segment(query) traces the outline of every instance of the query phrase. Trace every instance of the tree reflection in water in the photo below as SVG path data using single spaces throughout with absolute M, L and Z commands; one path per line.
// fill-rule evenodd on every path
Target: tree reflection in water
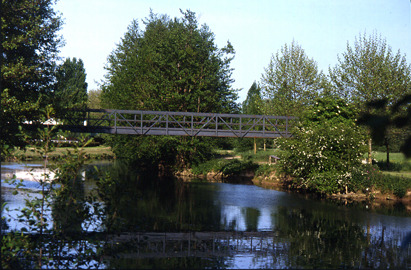
M 54 229 L 62 233 L 46 235 L 41 238 L 33 234 L 31 238 L 37 246 L 30 249 L 31 253 L 43 246 L 44 255 L 52 258 L 52 262 L 65 268 L 96 267 L 128 269 L 143 268 L 314 268 L 411 268 L 411 247 L 405 243 L 401 251 L 401 244 L 410 230 L 409 215 L 403 207 L 387 208 L 382 212 L 367 211 L 354 205 L 342 206 L 304 198 L 287 193 L 263 189 L 253 186 L 210 183 L 186 183 L 173 178 L 157 178 L 131 169 L 126 165 L 118 164 L 107 168 L 110 173 L 106 175 L 103 169 L 99 170 L 103 177 L 95 177 L 96 184 L 91 180 L 92 176 L 87 170 L 86 180 L 64 181 L 53 200 L 51 207 Z M 99 197 L 94 200 L 89 191 L 97 185 Z
M 308 266 L 316 268 L 344 268 L 348 267 L 363 268 L 385 268 L 389 267 L 400 268 L 405 268 L 411 266 L 411 261 L 408 252 L 400 252 L 398 241 L 393 241 L 392 238 L 384 239 L 384 228 L 381 235 L 371 235 L 368 223 L 368 228 L 364 228 L 353 222 L 347 217 L 329 214 L 319 211 L 308 211 L 304 209 L 290 209 L 283 207 L 274 215 L 274 222 L 279 233 L 279 237 L 284 239 L 288 244 L 287 254 L 289 267 L 304 267 Z
M 331 216 L 325 217 L 323 212 L 312 211 L 310 212 L 304 209 L 289 209 L 282 207 L 275 216 L 275 223 L 280 237 L 285 239 L 289 244 L 288 254 L 289 262 L 289 266 L 296 267 L 300 267 L 309 265 L 315 268 L 337 268 L 342 266 L 349 267 L 353 267 L 357 265 L 360 260 L 362 252 L 367 245 L 367 240 L 365 235 L 363 229 L 359 226 L 346 220 L 342 220 Z
M 122 231 L 164 231 L 168 232 L 194 230 L 219 230 L 220 213 L 219 206 L 213 204 L 213 192 L 207 192 L 207 189 L 196 186 L 191 186 L 188 184 L 171 177 L 155 177 L 151 175 L 139 172 L 130 172 L 130 170 L 120 164 L 111 168 L 109 177 L 103 178 L 98 184 L 100 195 L 106 206 L 106 226 L 109 231 L 117 232 Z
M 402 236 L 384 235 L 384 230 L 380 236 L 367 229 L 363 222 L 364 218 L 356 216 L 347 209 L 339 213 L 331 206 L 313 208 L 278 206 L 272 209 L 272 230 L 253 236 L 245 233 L 257 233 L 262 214 L 261 209 L 243 206 L 240 212 L 245 224 L 245 231 L 230 235 L 230 231 L 236 231 L 239 219 L 226 220 L 222 213 L 224 207 L 216 196 L 218 186 L 205 183 L 185 183 L 172 178 L 158 178 L 139 173 L 130 173 L 129 169 L 115 166 L 106 182 L 99 183 L 101 196 L 106 206 L 106 225 L 110 233 L 133 232 L 147 232 L 168 233 L 162 238 L 156 239 L 146 235 L 141 238 L 119 243 L 107 246 L 105 252 L 108 256 L 107 265 L 116 268 L 143 268 L 147 267 L 164 268 L 172 267 L 181 268 L 289 268 L 384 268 L 388 267 L 407 268 L 411 264 L 408 251 L 401 253 L 399 240 Z M 196 232 L 225 233 L 227 235 L 212 240 L 199 238 Z M 191 232 L 191 238 L 172 239 L 176 234 Z

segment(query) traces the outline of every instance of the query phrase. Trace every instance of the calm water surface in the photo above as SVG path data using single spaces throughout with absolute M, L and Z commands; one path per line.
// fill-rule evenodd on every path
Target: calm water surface
M 113 256 L 108 257 L 104 267 L 109 268 L 248 268 L 407 268 L 411 267 L 411 246 L 405 244 L 405 238 L 411 234 L 411 215 L 402 204 L 378 210 L 367 204 L 348 205 L 305 198 L 295 194 L 265 189 L 250 185 L 196 182 L 185 183 L 176 179 L 168 178 L 157 179 L 135 173 L 121 165 L 103 166 L 109 170 L 115 183 L 110 190 L 111 195 L 104 198 L 104 205 L 109 209 L 107 218 L 114 218 L 116 224 L 114 229 L 118 232 L 127 232 L 127 241 L 120 237 L 116 239 L 117 247 L 111 250 Z M 14 163 L 2 163 L 2 170 L 2 199 L 6 201 L 10 209 L 23 208 L 25 195 L 38 196 L 39 186 L 33 179 L 25 178 L 26 189 L 18 195 L 12 195 L 13 188 L 3 181 L 10 173 L 24 177 L 23 172 L 39 165 L 34 163 L 26 166 Z M 83 194 L 87 194 L 96 187 L 93 177 L 86 170 L 82 184 Z M 24 225 L 12 220 L 8 223 L 9 229 L 18 230 Z M 96 224 L 88 230 L 104 230 L 103 224 Z M 3 211 L 2 215 L 17 216 L 17 211 Z

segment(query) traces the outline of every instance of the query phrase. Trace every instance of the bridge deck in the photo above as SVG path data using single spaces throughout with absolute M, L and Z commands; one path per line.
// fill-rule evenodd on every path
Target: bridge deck
M 88 109 L 89 110 L 72 112 L 68 113 L 60 128 L 74 132 L 144 135 L 198 136 L 217 137 L 262 138 L 291 137 L 289 130 L 291 124 L 295 118 L 283 116 L 252 115 L 234 114 L 201 113 L 179 112 L 151 111 L 120 110 Z

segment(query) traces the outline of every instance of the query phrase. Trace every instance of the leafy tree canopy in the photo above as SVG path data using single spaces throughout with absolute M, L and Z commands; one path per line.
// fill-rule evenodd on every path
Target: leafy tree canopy
M 93 109 L 100 109 L 101 107 L 100 97 L 101 95 L 101 90 L 89 90 L 88 93 L 88 106 L 86 107 Z
M 347 103 L 344 99 L 335 96 L 327 95 L 323 96 L 325 97 L 319 97 L 314 100 L 314 105 L 306 109 L 303 119 L 311 123 L 321 123 L 325 121 L 332 122 L 344 122 L 348 121 L 353 123 L 358 115 L 356 107 L 352 104 Z
M 39 118 L 38 108 L 42 107 L 50 101 L 48 97 L 52 91 L 55 79 L 54 75 L 58 50 L 62 42 L 57 34 L 62 24 L 61 19 L 53 9 L 54 0 L 41 0 L 37 1 L 23 0 L 18 1 L 12 0 L 2 0 L 1 5 L 1 101 L 2 108 L 1 119 L 2 128 L 0 134 L 2 151 L 9 145 L 24 145 L 18 136 L 20 124 L 25 121 L 35 120 Z
M 331 83 L 338 95 L 350 102 L 356 104 L 369 126 L 375 128 L 370 130 L 372 137 L 380 143 L 385 139 L 386 150 L 389 154 L 389 137 L 392 137 L 392 127 L 396 125 L 389 124 L 394 118 L 408 114 L 402 105 L 398 111 L 395 104 L 403 97 L 411 94 L 411 65 L 407 64 L 405 56 L 401 55 L 400 51 L 393 53 L 391 47 L 387 45 L 386 40 L 375 34 L 368 36 L 365 33 L 354 40 L 354 47 L 347 43 L 347 51 L 338 60 L 339 62 L 334 69 L 329 70 Z M 367 103 L 372 103 L 377 100 L 383 106 L 366 106 Z M 369 142 L 369 160 L 371 160 L 371 139 Z M 369 118 L 372 113 L 376 117 Z
M 263 91 L 263 97 L 269 101 L 267 111 L 272 114 L 283 115 L 292 115 L 299 116 L 305 105 L 312 104 L 312 100 L 320 94 L 325 86 L 324 75 L 318 70 L 317 63 L 312 59 L 308 58 L 301 46 L 294 41 L 289 45 L 285 44 L 280 51 L 273 55 L 267 68 L 265 68 L 265 72 L 262 76 L 261 82 Z
M 247 96 L 244 102 L 243 103 L 242 110 L 243 108 L 243 113 L 248 114 L 262 114 L 263 112 L 263 101 L 261 95 L 261 89 L 257 84 L 255 81 L 250 88 L 248 92 Z
M 232 78 L 232 69 L 230 64 L 234 56 L 234 47 L 228 42 L 226 47 L 219 49 L 214 42 L 214 35 L 205 24 L 199 28 L 194 11 L 181 11 L 183 17 L 171 19 L 165 15 L 159 15 L 152 12 L 143 22 L 145 29 L 141 30 L 137 20 L 132 21 L 127 32 L 117 47 L 108 57 L 106 81 L 102 87 L 101 102 L 106 108 L 119 109 L 133 109 L 163 111 L 198 112 L 232 112 L 237 109 L 237 91 L 231 88 Z M 107 140 L 113 147 L 116 154 L 152 168 L 158 165 L 183 167 L 204 156 L 211 151 L 210 144 L 203 143 L 206 139 L 197 139 L 174 137 L 123 137 L 117 136 Z
M 63 116 L 67 109 L 77 109 L 86 108 L 88 99 L 87 92 L 86 74 L 83 62 L 81 59 L 72 58 L 74 59 L 67 58 L 64 63 L 59 66 L 57 70 L 56 77 L 57 82 L 53 100 L 55 108 L 56 108 L 57 116 Z
M 376 34 L 368 36 L 364 34 L 356 38 L 353 47 L 347 42 L 347 50 L 342 56 L 338 58 L 338 63 L 334 68 L 329 70 L 331 82 L 338 95 L 351 102 L 358 103 L 362 105 L 373 100 L 380 99 L 387 99 L 388 105 L 398 100 L 403 95 L 411 93 L 411 65 L 407 64 L 405 56 L 401 55 L 400 51 L 393 53 L 391 47 L 387 45 L 386 40 L 382 38 Z M 367 109 L 364 105 L 362 108 Z
M 388 130 L 393 128 L 400 129 L 399 134 L 401 135 L 399 140 L 397 139 L 396 143 L 397 143 L 396 147 L 400 146 L 398 150 L 405 154 L 406 158 L 411 158 L 411 132 L 410 134 L 411 126 L 411 93 L 403 96 L 391 106 L 389 113 L 383 109 L 387 106 L 388 100 L 384 99 L 368 102 L 367 106 L 370 110 L 374 110 L 374 113 L 365 113 L 359 118 L 359 123 L 370 127 L 372 139 L 378 142 L 382 142 L 385 137 L 386 141 L 386 145 L 388 143 L 387 139 L 395 139 L 394 135 L 388 136 Z
M 232 81 L 230 64 L 234 54 L 233 46 L 228 42 L 226 47 L 218 49 L 214 42 L 214 35 L 205 24 L 199 28 L 194 12 L 188 11 L 182 12 L 183 17 L 171 19 L 165 15 L 158 15 L 151 12 L 148 18 L 144 20 L 145 30 L 141 30 L 137 20 L 133 21 L 124 37 L 108 59 L 106 82 L 103 87 L 102 99 L 105 106 L 118 109 L 136 109 L 205 112 L 229 112 L 236 108 L 237 92 L 231 88 Z

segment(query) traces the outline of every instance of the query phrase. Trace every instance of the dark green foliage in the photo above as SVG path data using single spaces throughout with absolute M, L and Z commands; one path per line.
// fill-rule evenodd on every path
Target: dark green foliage
M 39 108 L 50 102 L 50 97 L 55 79 L 54 75 L 56 64 L 58 49 L 61 44 L 60 38 L 57 34 L 60 29 L 62 22 L 60 18 L 53 9 L 53 0 L 32 1 L 28 0 L 17 1 L 13 0 L 4 0 L 1 4 L 1 66 L 1 123 L 0 146 L 3 154 L 6 145 L 13 146 L 23 146 L 24 142 L 20 134 L 19 126 L 25 121 L 34 121 L 39 119 Z
M 2 231 L 1 250 L 2 257 L 1 262 L 1 269 L 27 269 L 34 268 L 34 263 L 30 260 L 33 260 L 34 254 L 30 251 L 33 250 L 34 246 L 27 235 L 17 232 L 10 232 L 5 235 Z
M 253 149 L 253 139 L 251 138 L 237 138 L 234 144 L 234 148 L 236 152 L 244 152 Z
M 101 98 L 103 104 L 106 108 L 119 109 L 133 109 L 163 111 L 199 112 L 232 112 L 238 108 L 235 102 L 237 95 L 236 91 L 231 88 L 232 81 L 230 64 L 235 51 L 229 42 L 223 49 L 218 49 L 214 42 L 214 36 L 207 26 L 199 27 L 194 13 L 190 11 L 182 12 L 183 17 L 171 19 L 165 15 L 158 15 L 153 13 L 144 21 L 145 31 L 140 30 L 137 20 L 133 21 L 124 37 L 108 59 L 106 82 L 103 86 Z M 133 160 L 144 166 L 148 165 L 153 168 L 159 165 L 174 168 L 182 168 L 188 165 L 202 160 L 204 155 L 212 149 L 206 145 L 208 140 L 176 137 L 172 138 L 162 137 L 137 137 L 117 136 L 108 140 L 117 156 Z
M 118 109 L 138 109 L 167 111 L 214 112 L 231 112 L 235 105 L 236 93 L 230 86 L 232 82 L 230 63 L 233 58 L 234 50 L 229 42 L 224 49 L 218 49 L 214 43 L 214 37 L 206 25 L 199 28 L 194 13 L 190 11 L 185 11 L 181 19 L 171 19 L 164 15 L 158 15 L 151 13 L 144 23 L 145 31 L 141 30 L 136 20 L 132 22 L 127 32 L 115 51 L 108 57 L 107 82 L 103 87 L 102 99 L 105 106 Z
M 54 94 L 54 98 L 53 102 L 56 113 L 57 118 L 62 117 L 66 114 L 67 110 L 72 109 L 83 109 L 87 108 L 87 100 L 88 102 L 87 90 L 86 75 L 83 62 L 81 59 L 77 60 L 76 58 L 71 59 L 67 58 L 63 64 L 59 66 L 56 75 L 57 82 L 56 87 Z M 80 117 L 85 115 L 77 114 L 72 117 Z
M 113 147 L 112 149 L 117 158 L 129 160 L 143 169 L 154 172 L 160 169 L 174 170 L 183 169 L 192 165 L 192 164 L 201 162 L 209 158 L 213 151 L 209 143 L 198 138 L 192 138 L 184 137 L 182 138 L 170 136 L 143 136 L 139 137 L 135 136 L 119 135 L 106 137 L 106 142 Z
M 383 193 L 391 192 L 396 196 L 400 198 L 404 197 L 408 189 L 411 189 L 411 182 L 409 178 L 396 176 L 388 174 L 384 174 L 380 171 L 376 165 L 364 165 L 353 170 L 352 180 L 350 184 L 350 189 L 357 191 L 362 191 L 363 193 L 370 194 L 375 189 L 379 190 Z
M 255 115 L 256 114 L 262 114 L 263 110 L 263 102 L 261 94 L 261 89 L 257 84 L 255 81 L 250 88 L 249 90 L 246 98 L 242 105 L 242 112 L 245 114 Z
M 192 168 L 192 172 L 196 175 L 201 175 L 199 174 L 205 175 L 210 172 L 213 172 L 218 174 L 221 173 L 225 177 L 229 177 L 234 175 L 238 175 L 243 172 L 251 170 L 253 171 L 258 168 L 258 165 L 249 160 L 244 161 L 236 159 L 229 160 L 225 159 L 213 159 L 194 166 Z
M 281 149 L 285 151 L 280 154 L 280 166 L 282 171 L 288 175 L 293 177 L 296 185 L 316 192 L 329 194 L 344 191 L 345 187 L 349 184 L 351 177 L 351 171 L 360 164 L 360 160 L 365 151 L 364 136 L 362 130 L 355 125 L 354 121 L 350 119 L 351 109 L 348 104 L 343 104 L 341 100 L 334 100 L 330 98 L 318 99 L 314 106 L 307 110 L 306 117 L 302 119 L 300 124 L 292 131 L 293 139 L 285 140 L 281 143 Z
M 304 114 L 303 119 L 308 123 L 312 122 L 316 123 L 320 123 L 325 121 L 336 122 L 341 122 L 352 121 L 356 118 L 358 114 L 358 110 L 353 104 L 349 104 L 343 99 L 336 96 L 328 95 L 318 98 L 314 99 L 314 106 L 307 108 Z
M 405 154 L 406 157 L 411 157 L 411 135 L 409 135 L 409 131 L 411 128 L 411 94 L 405 94 L 397 101 L 392 104 L 389 104 L 389 100 L 385 98 L 367 103 L 366 105 L 369 110 L 374 112 L 370 113 L 363 113 L 359 121 L 359 123 L 370 127 L 372 138 L 378 143 L 387 143 L 383 140 L 390 140 L 393 136 L 389 132 L 390 129 L 397 128 L 397 132 L 403 133 L 403 137 L 397 145 L 400 145 L 400 151 Z M 411 93 L 411 86 L 408 86 L 408 93 Z
M 399 172 L 399 171 L 403 170 L 403 167 L 406 171 L 407 167 L 407 164 L 409 163 L 405 162 L 401 163 L 397 162 L 390 162 L 389 164 L 385 161 L 378 161 L 376 164 L 380 170 L 385 171 L 395 171 Z
M 263 177 L 267 176 L 270 176 L 270 174 L 277 171 L 278 169 L 277 165 L 261 164 L 261 166 L 260 164 L 255 172 L 256 177 L 257 176 L 261 176 Z
M 393 194 L 399 198 L 403 198 L 406 195 L 407 191 L 407 186 L 403 184 L 400 183 L 402 182 L 400 182 L 395 185 L 394 184 L 393 190 Z
M 241 161 L 237 159 L 233 159 L 222 167 L 219 171 L 225 176 L 230 176 L 237 175 L 243 172 L 250 170 L 254 171 L 258 166 L 258 165 L 249 160 L 245 161 Z

